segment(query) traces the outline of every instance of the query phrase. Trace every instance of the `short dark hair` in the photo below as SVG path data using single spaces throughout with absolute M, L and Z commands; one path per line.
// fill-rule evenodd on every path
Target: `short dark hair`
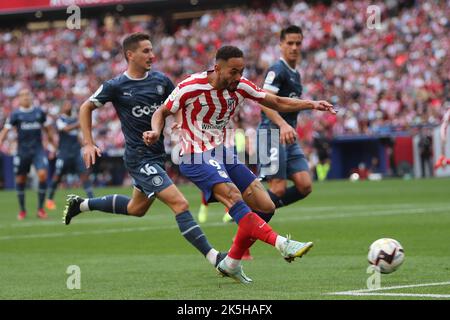
M 221 60 L 227 61 L 228 60 L 232 58 L 242 58 L 243 56 L 243 52 L 238 48 L 234 46 L 223 46 L 217 51 L 216 56 L 216 61 Z
M 301 27 L 295 25 L 291 25 L 281 30 L 280 37 L 280 41 L 282 41 L 286 38 L 286 34 L 301 34 L 299 35 L 303 36 L 303 33 Z
M 137 32 L 128 36 L 124 39 L 122 43 L 123 53 L 124 55 L 126 60 L 128 61 L 128 59 L 126 53 L 128 50 L 132 51 L 136 50 L 137 47 L 140 41 L 147 40 L 151 41 L 150 40 L 150 36 L 148 34 L 141 32 Z

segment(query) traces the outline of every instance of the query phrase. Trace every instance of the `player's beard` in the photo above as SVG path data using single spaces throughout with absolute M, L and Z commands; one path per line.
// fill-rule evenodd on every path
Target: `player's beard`
M 239 81 L 234 81 L 230 82 L 227 86 L 227 90 L 229 91 L 233 91 L 232 92 L 236 91 L 239 84 Z

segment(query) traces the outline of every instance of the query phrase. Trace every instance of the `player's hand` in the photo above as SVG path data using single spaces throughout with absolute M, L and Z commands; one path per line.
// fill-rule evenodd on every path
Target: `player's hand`
M 286 123 L 280 126 L 280 143 L 283 144 L 290 144 L 294 143 L 296 138 L 297 134 L 294 128 L 289 125 L 289 124 Z
M 155 131 L 145 131 L 143 134 L 143 138 L 144 142 L 147 146 L 151 145 L 158 141 L 160 134 Z
M 321 100 L 319 101 L 313 101 L 313 109 L 316 110 L 329 112 L 333 114 L 335 114 L 337 113 L 335 109 L 334 110 L 333 105 L 326 101 Z
M 96 163 L 96 159 L 97 157 L 101 157 L 102 154 L 100 148 L 94 145 L 89 144 L 84 146 L 83 151 L 83 158 L 86 168 L 89 168 Z

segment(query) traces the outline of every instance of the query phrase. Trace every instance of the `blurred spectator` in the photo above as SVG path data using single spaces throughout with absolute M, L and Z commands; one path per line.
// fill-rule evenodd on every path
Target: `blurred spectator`
M 420 162 L 422 178 L 424 178 L 427 176 L 433 176 L 433 163 L 432 154 L 433 156 L 432 147 L 432 138 L 430 134 L 427 129 L 421 129 L 419 136 L 419 141 L 418 146 L 419 148 Z

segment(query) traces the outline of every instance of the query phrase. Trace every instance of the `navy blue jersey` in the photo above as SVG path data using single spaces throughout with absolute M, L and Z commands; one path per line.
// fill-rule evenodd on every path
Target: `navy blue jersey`
M 57 129 L 59 133 L 59 137 L 58 158 L 69 158 L 74 157 L 79 155 L 81 151 L 81 146 L 78 139 L 79 129 L 77 128 L 67 131 L 63 130 L 68 126 L 77 123 L 78 119 L 75 117 L 70 117 L 64 114 L 57 119 L 56 124 Z
M 273 92 L 277 95 L 283 97 L 300 98 L 302 94 L 302 90 L 301 77 L 298 71 L 292 68 L 282 59 L 280 59 L 269 68 L 265 77 L 263 88 Z M 290 125 L 294 128 L 296 127 L 297 123 L 298 112 L 290 112 L 286 113 L 280 112 L 281 117 Z M 273 125 L 270 119 L 269 120 L 263 111 L 262 116 L 262 120 L 261 124 L 266 126 Z
M 122 130 L 125 138 L 126 146 L 126 153 L 132 152 L 136 150 L 143 150 L 156 156 L 161 156 L 165 154 L 162 134 L 158 142 L 150 146 L 146 146 L 142 138 L 143 131 L 151 130 L 151 119 L 153 114 L 164 102 L 173 90 L 174 86 L 170 79 L 160 72 L 153 71 L 148 73 L 142 79 L 133 79 L 128 76 L 126 72 L 110 80 L 104 82 L 95 93 L 91 96 L 89 100 L 99 107 L 108 102 L 112 102 L 121 122 Z
M 42 129 L 46 122 L 46 113 L 41 108 L 35 107 L 25 108 L 21 107 L 10 114 L 5 126 L 8 128 L 16 127 L 18 135 L 18 155 L 34 154 L 43 149 L 42 140 Z

